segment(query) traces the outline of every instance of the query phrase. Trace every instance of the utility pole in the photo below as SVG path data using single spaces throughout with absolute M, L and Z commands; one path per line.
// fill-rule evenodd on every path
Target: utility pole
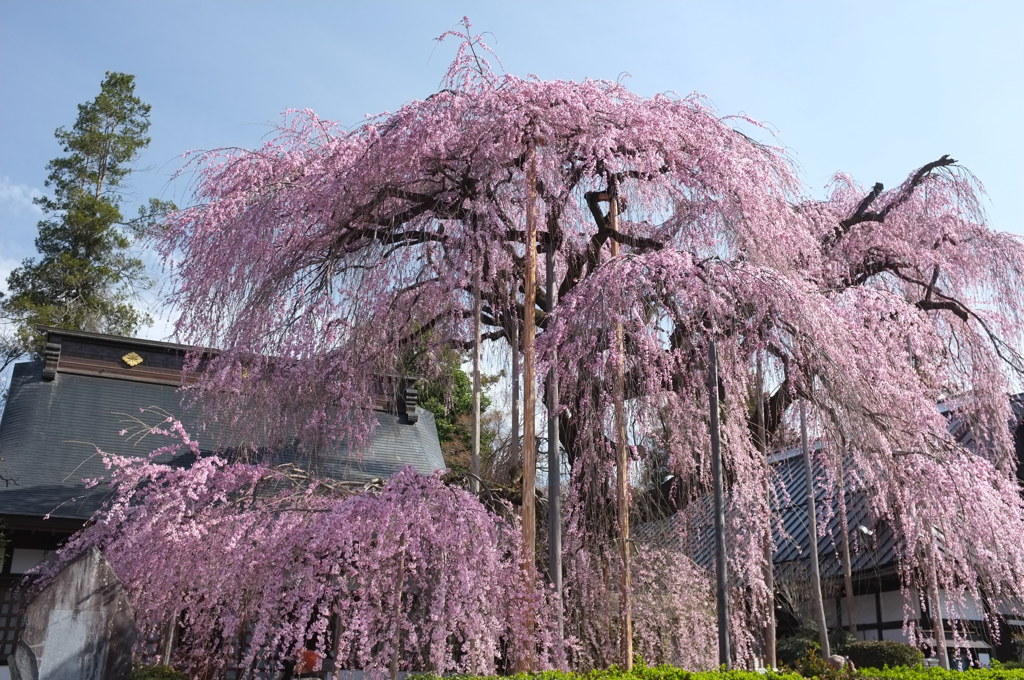
M 725 534 L 724 487 L 720 435 L 720 419 L 717 346 L 714 339 L 709 339 L 708 384 L 710 408 L 711 459 L 712 465 L 716 567 L 718 636 L 719 644 L 719 664 L 727 668 L 731 658 L 728 613 L 728 591 Z
M 809 542 L 809 555 L 812 573 L 811 577 L 812 595 L 819 632 L 819 640 L 823 659 L 831 655 L 821 587 L 821 579 L 818 550 L 818 537 L 816 515 L 813 467 L 811 461 L 808 439 L 806 416 L 806 401 L 801 399 L 799 408 L 801 435 L 801 445 L 803 454 L 807 488 L 807 511 Z

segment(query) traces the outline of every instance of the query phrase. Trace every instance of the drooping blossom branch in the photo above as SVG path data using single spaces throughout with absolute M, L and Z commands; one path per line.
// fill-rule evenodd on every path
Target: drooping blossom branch
M 102 550 L 129 592 L 142 640 L 158 636 L 171 621 L 181 629 L 174 662 L 192 671 L 237 668 L 245 673 L 284 662 L 306 645 L 342 667 L 383 671 L 390 666 L 400 640 L 400 669 L 492 673 L 500 659 L 509 664 L 528 650 L 545 667 L 558 662 L 549 653 L 555 648 L 543 620 L 526 628 L 516 612 L 527 606 L 542 615 L 550 607 L 543 588 L 521 570 L 518 528 L 486 510 L 474 496 L 407 468 L 378 489 L 358 492 L 295 470 L 227 462 L 223 457 L 201 456 L 195 442 L 182 435 L 179 424 L 169 423 L 164 430 L 176 439 L 153 460 L 106 456 L 113 496 L 106 506 L 35 579 L 40 587 L 64 565 L 94 545 Z M 198 459 L 188 468 L 163 463 L 175 446 L 190 450 Z

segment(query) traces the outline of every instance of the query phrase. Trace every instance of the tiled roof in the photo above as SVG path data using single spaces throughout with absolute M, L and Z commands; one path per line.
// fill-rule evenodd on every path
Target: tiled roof
M 108 492 L 105 488 L 86 489 L 82 480 L 103 476 L 105 471 L 96 449 L 123 455 L 144 456 L 164 442 L 150 437 L 136 444 L 119 435 L 130 415 L 139 415 L 139 409 L 159 409 L 177 417 L 205 451 L 215 449 L 216 433 L 203 432 L 195 415 L 182 408 L 178 390 L 172 385 L 58 372 L 52 380 L 42 379 L 42 361 L 16 365 L 0 430 L 0 474 L 14 482 L 5 488 L 0 487 L 0 514 L 85 519 L 92 515 Z M 408 465 L 426 474 L 445 468 L 432 414 L 419 409 L 419 419 L 412 423 L 400 415 L 376 411 L 379 426 L 365 451 L 352 453 L 340 447 L 318 458 L 316 472 L 333 478 L 359 482 L 388 477 Z
M 792 565 L 798 568 L 806 561 L 810 543 L 806 507 L 806 473 L 801 455 L 787 454 L 777 457 L 772 465 L 773 493 L 772 504 L 774 520 L 773 537 L 775 547 L 773 561 L 777 569 Z M 714 568 L 714 535 L 710 494 L 691 501 L 686 509 L 666 519 L 641 525 L 634 529 L 633 541 L 659 543 L 674 542 L 699 565 L 708 569 Z M 895 559 L 895 543 L 892 534 L 885 525 L 876 525 L 870 514 L 867 500 L 862 493 L 847 493 L 847 523 L 850 531 L 851 559 L 853 572 L 870 572 L 889 566 Z M 837 509 L 837 499 L 828 497 L 824 486 L 820 484 L 816 494 L 816 504 L 819 523 L 826 517 L 831 516 L 824 534 L 818 541 L 819 558 L 822 575 L 828 577 L 841 575 L 840 547 L 841 543 L 840 520 Z M 873 531 L 874 535 L 870 537 L 859 534 L 856 528 L 861 525 Z M 814 474 L 819 477 L 823 474 L 816 464 Z
M 808 559 L 810 542 L 807 512 L 807 477 L 801 450 L 797 447 L 772 453 L 773 513 L 776 523 L 773 529 L 774 546 L 773 561 L 777 569 L 791 565 L 798 566 Z M 634 527 L 633 540 L 638 542 L 675 543 L 704 568 L 714 568 L 714 535 L 710 494 L 692 501 L 686 509 L 668 518 Z M 846 492 L 847 520 L 851 550 L 851 568 L 854 573 L 872 573 L 893 568 L 896 560 L 896 539 L 886 522 L 875 522 L 865 491 L 848 488 Z M 842 576 L 841 549 L 841 528 L 837 497 L 819 483 L 816 493 L 815 502 L 819 524 L 827 517 L 829 521 L 817 543 L 821 572 L 824 577 Z M 1024 393 L 1011 397 L 1012 412 L 1017 420 L 1017 457 L 1024 464 Z M 971 429 L 956 417 L 950 417 L 949 429 L 963 445 L 971 446 L 972 439 Z M 818 480 L 826 476 L 812 451 L 813 474 Z M 874 532 L 870 537 L 858 531 L 860 525 Z

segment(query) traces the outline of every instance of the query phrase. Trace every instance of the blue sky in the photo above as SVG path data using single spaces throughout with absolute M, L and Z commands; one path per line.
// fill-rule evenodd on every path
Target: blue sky
M 53 130 L 73 123 L 77 104 L 93 98 L 107 69 L 135 74 L 138 94 L 152 106 L 152 142 L 131 179 L 129 202 L 153 196 L 188 203 L 189 179 L 170 180 L 188 149 L 258 145 L 286 109 L 308 107 L 346 125 L 436 91 L 456 45 L 432 40 L 468 14 L 476 30 L 484 31 L 508 72 L 551 79 L 622 78 L 639 94 L 698 91 L 708 96 L 721 114 L 744 113 L 771 125 L 800 167 L 809 192 L 819 196 L 833 173 L 842 170 L 867 186 L 878 180 L 892 187 L 919 166 L 948 152 L 975 173 L 989 191 L 989 218 L 994 228 L 1024 235 L 1024 142 L 1016 128 L 1024 103 L 1024 1 L 925 2 L 723 1 L 713 2 L 333 2 L 315 1 L 19 2 L 0 0 L 0 278 L 32 252 L 38 214 L 29 200 L 44 189 L 45 164 L 59 153 Z M 148 334 L 159 338 L 167 326 L 160 324 Z

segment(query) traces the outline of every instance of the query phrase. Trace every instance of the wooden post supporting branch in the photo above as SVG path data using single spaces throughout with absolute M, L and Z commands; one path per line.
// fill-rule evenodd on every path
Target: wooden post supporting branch
M 846 493 L 845 476 L 841 471 L 839 480 L 840 508 L 841 557 L 843 565 L 844 579 L 844 585 L 846 600 L 845 612 L 847 617 L 847 625 L 850 633 L 856 636 L 855 608 L 852 573 L 852 563 L 849 540 L 849 530 L 846 501 Z
M 523 320 L 523 416 L 522 485 L 522 532 L 524 552 L 524 566 L 530 570 L 534 569 L 536 542 L 536 471 L 535 398 L 536 394 L 534 345 L 535 329 L 537 214 L 536 197 L 536 151 L 531 141 L 527 166 L 526 227 Z
M 400 622 L 402 597 L 404 586 L 406 553 L 405 548 L 405 541 L 403 537 L 402 542 L 402 550 L 400 558 L 392 617 L 392 622 L 394 633 L 394 646 L 389 666 L 389 680 L 397 680 L 402 644 L 402 634 Z
M 809 544 L 809 556 L 811 568 L 811 582 L 812 596 L 819 633 L 822 658 L 826 658 L 831 655 L 821 587 L 821 578 L 818 551 L 818 537 L 816 515 L 813 467 L 811 461 L 808 438 L 805 401 L 801 400 L 799 407 L 800 411 L 801 445 L 803 454 L 807 488 L 807 513 Z
M 775 608 L 774 579 L 774 544 L 772 526 L 768 527 L 768 539 L 765 545 L 765 577 L 768 594 L 767 611 L 764 642 L 765 656 L 764 663 L 771 668 L 777 668 L 777 649 Z M 757 359 L 757 394 L 756 411 L 758 434 L 758 447 L 763 460 L 767 466 L 767 435 L 765 423 L 764 404 L 764 383 L 763 366 L 760 358 Z M 770 469 L 765 478 L 765 486 L 766 502 L 771 503 L 770 495 L 771 491 Z
M 630 547 L 629 498 L 628 480 L 629 465 L 625 416 L 625 353 L 622 323 L 615 323 L 615 349 L 619 359 L 616 378 L 615 421 L 617 463 L 616 495 L 619 536 L 619 549 L 621 565 L 620 580 L 621 651 L 622 659 L 620 666 L 628 672 L 632 669 L 633 648 L 632 631 L 632 583 Z M 617 182 L 612 177 L 609 181 L 609 227 L 612 232 L 619 231 L 619 212 Z M 613 259 L 619 254 L 619 243 L 613 238 L 610 245 L 610 254 Z
M 934 612 L 931 617 L 933 624 L 933 628 L 936 644 L 936 655 L 942 668 L 949 671 L 951 668 L 948 651 L 946 645 L 946 638 L 942 612 L 938 576 L 933 557 L 929 559 L 932 565 L 931 573 L 933 585 L 928 588 L 930 601 L 934 603 Z
M 716 342 L 711 338 L 708 348 L 708 379 L 707 386 L 709 391 L 711 451 L 714 512 L 717 612 L 719 652 L 719 662 L 721 666 L 728 667 L 731 658 L 728 612 L 728 577 L 726 560 L 724 490 L 720 434 L 718 363 Z
M 510 461 L 521 468 L 520 411 L 521 402 L 520 387 L 520 377 L 521 371 L 518 318 L 513 313 L 510 332 L 511 360 L 510 372 L 511 386 L 511 426 L 509 446 Z
M 176 609 L 166 627 L 161 644 L 162 648 L 161 653 L 161 659 L 160 663 L 167 666 L 171 665 L 171 658 L 176 640 L 177 628 L 177 624 L 179 613 Z
M 552 367 L 547 377 L 548 453 L 548 529 L 549 577 L 557 599 L 557 640 L 559 645 L 564 638 L 564 609 L 562 605 L 562 531 L 560 490 L 561 476 L 560 432 L 557 411 L 559 403 L 559 390 L 557 370 L 557 351 L 552 351 Z M 547 306 L 546 310 L 550 315 L 557 305 L 558 289 L 555 265 L 556 244 L 554 234 L 549 230 L 546 257 Z
M 535 404 L 536 394 L 534 342 L 535 334 L 537 210 L 536 199 L 536 151 L 532 140 L 528 148 L 526 200 L 526 228 L 523 318 L 523 435 L 522 458 L 522 522 L 523 568 L 529 575 L 536 567 L 536 443 L 535 428 L 536 408 Z M 533 671 L 534 658 L 532 650 L 526 648 L 522 653 L 519 671 Z M 533 626 L 537 612 L 527 610 L 523 613 L 528 628 Z
M 481 294 L 481 281 L 480 260 L 478 254 L 476 262 L 474 284 L 474 305 L 473 312 L 474 334 L 472 368 L 472 434 L 470 491 L 478 494 L 480 490 L 480 449 L 481 427 L 481 377 L 480 366 L 482 337 L 481 332 L 481 315 L 482 311 Z

